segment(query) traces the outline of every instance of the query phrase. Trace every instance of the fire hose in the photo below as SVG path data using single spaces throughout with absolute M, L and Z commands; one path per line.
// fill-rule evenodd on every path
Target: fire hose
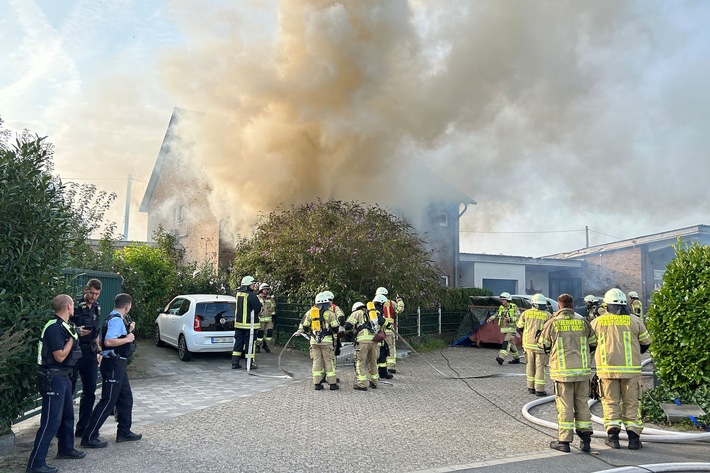
M 685 433 L 660 429 L 644 428 L 643 433 L 643 441 L 662 443 L 674 443 L 694 441 L 710 441 L 710 432 L 706 433 Z M 523 417 L 534 424 L 556 430 L 558 426 L 556 422 L 547 421 L 533 416 L 529 411 L 534 407 L 550 402 L 554 401 L 555 397 L 553 394 L 530 402 L 524 405 L 522 409 Z M 607 434 L 605 431 L 593 430 L 593 437 L 602 438 L 606 438 Z M 603 423 L 602 419 L 593 415 L 592 421 L 599 424 Z M 642 362 L 642 367 L 652 362 L 651 358 Z M 589 399 L 588 403 L 590 407 L 599 401 Z M 619 438 L 624 439 L 628 438 L 625 433 L 621 432 Z M 659 470 L 662 471 L 675 471 L 673 470 Z M 696 471 L 708 471 L 706 470 L 693 470 Z

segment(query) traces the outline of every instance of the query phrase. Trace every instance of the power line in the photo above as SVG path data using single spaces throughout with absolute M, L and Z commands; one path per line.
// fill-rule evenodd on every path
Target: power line
M 585 232 L 584 228 L 579 230 L 565 230 L 543 231 L 486 231 L 464 230 L 458 230 L 461 232 L 467 233 L 490 234 L 541 234 L 558 233 L 562 233 Z

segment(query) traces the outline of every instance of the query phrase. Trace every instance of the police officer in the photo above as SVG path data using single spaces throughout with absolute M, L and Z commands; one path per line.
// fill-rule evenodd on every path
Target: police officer
M 628 448 L 634 450 L 642 448 L 640 437 L 643 427 L 640 417 L 640 408 L 641 354 L 647 350 L 651 343 L 651 337 L 641 319 L 634 314 L 630 314 L 625 294 L 619 288 L 612 288 L 603 296 L 607 312 L 590 323 L 595 331 L 599 344 L 595 357 L 597 373 L 601 383 L 601 398 L 603 410 L 603 421 L 607 436 L 605 443 L 612 448 L 619 449 L 619 433 L 623 421 L 628 438 Z
M 137 434 L 131 431 L 133 398 L 126 369 L 128 360 L 135 350 L 134 336 L 135 322 L 131 322 L 127 329 L 125 319 L 132 306 L 132 297 L 125 293 L 119 293 L 114 300 L 114 309 L 109 315 L 103 327 L 101 374 L 102 374 L 102 391 L 101 398 L 94 409 L 90 420 L 83 434 L 81 445 L 88 448 L 105 448 L 108 442 L 100 440 L 99 435 L 100 428 L 116 407 L 117 427 L 116 442 L 135 441 L 142 439 L 142 434 Z
M 515 343 L 516 333 L 516 325 L 520 312 L 516 304 L 510 302 L 511 296 L 508 292 L 502 292 L 499 297 L 501 304 L 496 313 L 486 320 L 490 323 L 497 320 L 500 327 L 501 332 L 504 336 L 504 340 L 499 354 L 496 358 L 497 364 L 502 365 L 506 357 L 510 354 L 512 357 L 508 364 L 520 364 L 520 356 Z
M 58 468 L 46 465 L 46 458 L 51 441 L 56 434 L 58 438 L 58 449 L 57 458 L 78 459 L 85 457 L 85 453 L 74 449 L 73 425 L 74 421 L 72 386 L 70 376 L 77 361 L 82 354 L 78 344 L 78 336 L 73 325 L 69 323 L 69 318 L 74 312 L 74 302 L 70 296 L 63 294 L 55 297 L 50 305 L 55 315 L 44 326 L 38 346 L 38 389 L 42 397 L 42 406 L 40 423 L 29 459 L 26 471 L 37 473 L 57 473 Z
M 75 301 L 74 308 L 74 313 L 70 320 L 79 328 L 79 345 L 83 354 L 77 363 L 74 375 L 72 379 L 72 392 L 76 391 L 77 380 L 80 376 L 82 386 L 82 391 L 79 408 L 79 414 L 76 426 L 75 437 L 82 437 L 85 428 L 89 421 L 96 398 L 95 394 L 98 376 L 98 362 L 100 349 L 99 342 L 100 307 L 98 301 L 102 288 L 102 282 L 97 279 L 90 279 L 85 286 L 83 296 Z
M 333 362 L 333 335 L 338 333 L 340 326 L 335 314 L 331 309 L 326 293 L 322 292 L 315 296 L 314 305 L 305 315 L 303 321 L 294 335 L 299 336 L 307 331 L 310 335 L 310 344 L 309 351 L 312 362 L 312 377 L 315 390 L 323 390 L 323 376 L 329 385 L 331 390 L 339 389 L 336 376 L 336 368 Z
M 590 394 L 591 365 L 590 347 L 596 346 L 596 338 L 588 320 L 574 312 L 573 298 L 568 294 L 561 294 L 558 299 L 560 309 L 544 326 L 538 342 L 539 346 L 550 353 L 550 378 L 554 381 L 556 406 L 558 413 L 558 440 L 550 442 L 550 448 L 564 452 L 570 452 L 570 446 L 575 430 L 581 439 L 580 446 L 582 451 L 587 452 L 591 450 L 590 444 L 593 431 L 590 410 L 587 402 Z
M 262 347 L 266 353 L 270 353 L 268 342 L 272 341 L 274 324 L 273 318 L 275 313 L 275 302 L 270 294 L 269 295 L 271 289 L 269 285 L 263 282 L 259 287 L 258 295 L 257 295 L 262 306 L 259 315 L 259 329 L 257 333 L 256 348 L 256 353 L 259 353 Z
M 546 396 L 545 385 L 545 368 L 548 363 L 548 356 L 538 345 L 538 337 L 545 323 L 550 319 L 551 315 L 547 310 L 547 299 L 541 294 L 536 294 L 532 296 L 532 302 L 533 308 L 527 310 L 523 312 L 517 322 L 517 327 L 523 329 L 522 338 L 525 355 L 526 365 L 526 374 L 528 393 L 540 396 Z
M 241 280 L 241 285 L 236 294 L 236 309 L 234 326 L 235 330 L 235 341 L 233 349 L 231 361 L 232 369 L 241 369 L 240 360 L 247 357 L 247 367 L 250 369 L 257 369 L 257 365 L 254 362 L 256 331 L 259 326 L 259 314 L 261 311 L 261 303 L 254 291 L 256 287 L 256 282 L 252 276 L 244 276 Z
M 396 348 L 395 331 L 396 327 L 395 320 L 396 315 L 401 314 L 405 308 L 403 300 L 398 293 L 395 301 L 388 299 L 382 306 L 382 315 L 390 322 L 386 325 L 385 332 L 385 343 L 387 344 L 389 353 L 386 359 L 386 365 L 388 373 L 396 374 Z M 388 296 L 388 290 L 384 287 L 379 287 L 376 291 L 376 295 Z
M 368 386 L 374 389 L 377 388 L 379 378 L 377 362 L 379 354 L 379 344 L 373 340 L 377 328 L 386 322 L 381 314 L 376 314 L 376 320 L 370 320 L 369 314 L 364 303 L 360 302 L 356 302 L 352 308 L 352 312 L 345 323 L 344 328 L 348 332 L 354 330 L 356 334 L 355 363 L 356 383 L 353 389 L 363 391 L 368 391 Z

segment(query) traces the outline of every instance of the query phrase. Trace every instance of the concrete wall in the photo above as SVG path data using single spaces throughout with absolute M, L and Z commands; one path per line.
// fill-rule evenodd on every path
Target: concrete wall
M 524 265 L 493 263 L 474 263 L 474 267 L 473 271 L 474 275 L 473 281 L 475 287 L 483 287 L 483 279 L 490 279 L 513 280 L 517 281 L 517 289 L 515 292 L 519 293 L 525 289 L 525 279 L 526 277 Z

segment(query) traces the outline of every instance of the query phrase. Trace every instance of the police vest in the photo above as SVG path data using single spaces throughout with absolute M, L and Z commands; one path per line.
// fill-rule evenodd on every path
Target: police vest
M 104 350 L 113 350 L 119 357 L 128 358 L 135 352 L 135 342 L 129 343 L 114 347 L 107 347 L 105 344 L 105 337 L 108 327 L 109 321 L 117 317 L 121 318 L 122 323 L 125 325 L 124 321 L 120 314 L 112 313 L 106 320 L 103 325 L 101 336 L 101 345 Z M 126 335 L 119 337 L 120 338 L 124 338 Z
M 46 367 L 60 366 L 65 367 L 73 367 L 81 357 L 81 350 L 78 344 L 78 335 L 73 325 L 63 321 L 60 322 L 62 326 L 74 340 L 72 348 L 69 354 L 61 364 L 57 362 L 52 353 L 49 352 L 49 348 L 44 345 L 44 336 L 47 328 L 54 324 L 59 323 L 61 319 L 55 318 L 46 323 L 41 333 L 40 339 L 38 343 L 38 349 L 37 364 Z

